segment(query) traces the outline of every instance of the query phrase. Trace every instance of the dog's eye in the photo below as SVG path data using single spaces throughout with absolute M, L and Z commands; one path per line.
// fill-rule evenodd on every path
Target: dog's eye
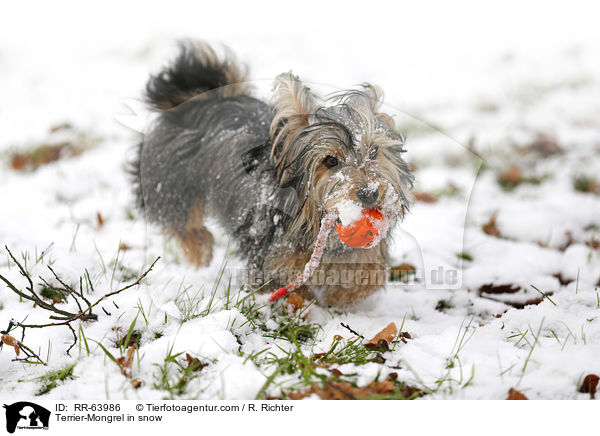
M 374 146 L 370 149 L 368 157 L 372 160 L 376 158 L 378 154 L 379 148 L 378 146 Z
M 339 162 L 338 158 L 334 156 L 329 155 L 327 156 L 326 156 L 323 162 L 324 165 L 328 168 L 332 168 L 337 166 Z

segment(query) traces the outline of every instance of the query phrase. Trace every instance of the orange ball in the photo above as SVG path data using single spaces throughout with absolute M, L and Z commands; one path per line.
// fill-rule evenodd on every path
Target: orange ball
M 377 209 L 368 209 L 362 211 L 362 217 L 353 223 L 347 226 L 343 226 L 341 222 L 336 223 L 336 231 L 341 241 L 353 248 L 369 248 L 379 241 L 380 233 L 384 230 L 383 221 L 383 215 Z

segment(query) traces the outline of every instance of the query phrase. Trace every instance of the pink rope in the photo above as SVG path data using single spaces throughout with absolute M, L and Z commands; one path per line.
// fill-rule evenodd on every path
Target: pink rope
M 338 216 L 338 212 L 334 210 L 325 215 L 322 220 L 318 236 L 310 259 L 305 266 L 303 272 L 291 283 L 271 293 L 268 301 L 273 302 L 285 296 L 290 292 L 292 292 L 303 285 L 313 274 L 317 267 L 319 266 L 328 236 Z

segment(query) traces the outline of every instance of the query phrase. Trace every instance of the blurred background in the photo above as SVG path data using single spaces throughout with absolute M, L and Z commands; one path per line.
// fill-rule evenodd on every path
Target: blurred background
M 342 88 L 367 80 L 380 84 L 386 92 L 390 104 L 433 121 L 442 116 L 430 110 L 441 106 L 498 100 L 523 91 L 532 99 L 543 98 L 543 89 L 561 81 L 597 77 L 600 36 L 593 9 L 586 2 L 505 2 L 494 4 L 475 2 L 352 2 L 330 2 L 302 1 L 289 6 L 278 2 L 170 2 L 168 6 L 158 2 L 108 2 L 95 6 L 58 1 L 3 5 L 0 20 L 0 94 L 4 103 L 0 106 L 0 146 L 25 140 L 43 132 L 46 125 L 67 119 L 85 126 L 115 128 L 110 115 L 119 110 L 119 99 L 138 97 L 149 72 L 158 69 L 173 51 L 173 41 L 182 38 L 196 38 L 229 45 L 250 68 L 250 78 L 271 80 L 278 73 L 291 70 L 308 81 Z M 445 114 L 449 125 L 460 115 Z

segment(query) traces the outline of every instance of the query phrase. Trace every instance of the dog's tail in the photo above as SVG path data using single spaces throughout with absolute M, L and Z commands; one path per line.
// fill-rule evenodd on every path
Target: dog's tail
M 211 47 L 205 43 L 189 41 L 184 41 L 179 44 L 180 52 L 171 64 L 156 75 L 151 76 L 146 86 L 146 99 L 154 108 L 165 110 L 173 108 L 192 98 L 232 97 L 249 93 L 249 88 L 245 82 L 246 78 L 246 69 L 238 64 L 230 51 L 226 49 L 223 56 L 219 57 Z

